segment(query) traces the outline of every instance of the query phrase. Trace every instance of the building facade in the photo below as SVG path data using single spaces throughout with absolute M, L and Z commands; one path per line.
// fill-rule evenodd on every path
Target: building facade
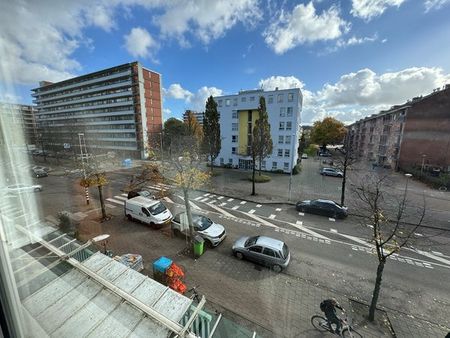
M 271 128 L 271 136 L 273 144 L 273 153 L 262 161 L 261 169 L 268 171 L 282 170 L 288 174 L 297 163 L 298 157 L 297 151 L 298 147 L 302 104 L 302 94 L 299 88 L 271 91 L 255 90 L 241 91 L 235 95 L 222 96 L 214 98 L 218 105 L 218 110 L 220 114 L 220 124 L 222 141 L 221 150 L 214 164 L 220 166 L 228 165 L 243 169 L 252 169 L 253 163 L 252 159 L 249 155 L 249 146 L 255 122 L 258 118 L 259 97 L 265 97 L 267 111 Z M 259 163 L 255 163 L 258 169 Z
M 82 132 L 89 153 L 105 153 L 113 150 L 120 157 L 145 158 L 147 154 L 149 135 L 161 133 L 162 123 L 161 75 L 144 67 L 139 62 L 132 62 L 63 81 L 55 83 L 41 82 L 40 87 L 33 89 L 34 102 L 38 105 L 37 120 L 40 137 L 47 150 L 59 151 L 65 149 L 72 149 L 76 152 L 79 147 L 78 142 L 78 134 Z
M 203 125 L 204 114 L 203 112 L 199 112 L 191 110 L 186 110 L 183 114 L 183 121 L 186 122 L 187 120 L 188 114 L 191 113 L 196 119 L 200 125 Z
M 0 103 L 0 112 L 2 119 L 2 128 L 9 128 L 12 133 L 11 137 L 14 139 L 14 145 L 35 146 L 38 138 L 36 121 L 35 116 L 37 110 L 35 106 L 18 104 Z M 0 130 L 1 135 L 0 140 L 1 144 L 5 143 L 3 133 L 7 130 Z
M 348 127 L 351 147 L 359 159 L 371 162 L 375 165 L 404 170 L 413 167 L 428 167 L 439 168 L 448 172 L 450 164 L 450 85 L 446 85 L 442 90 L 436 90 L 432 93 L 424 97 L 416 97 L 404 104 L 395 106 L 388 110 L 370 116 L 356 122 Z

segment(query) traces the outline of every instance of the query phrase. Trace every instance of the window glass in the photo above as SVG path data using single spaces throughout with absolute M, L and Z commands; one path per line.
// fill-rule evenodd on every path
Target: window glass
M 230 99 L 226 99 L 225 101 L 225 105 L 228 106 L 230 106 Z
M 278 151 L 277 155 L 281 157 L 282 155 L 283 157 L 283 149 L 278 149 Z
M 292 93 L 288 93 L 288 102 L 292 102 L 294 97 L 294 94 Z
M 269 248 L 264 248 L 263 250 L 263 254 L 271 257 L 277 257 L 277 256 L 274 250 L 273 250 Z
M 280 107 L 280 117 L 285 117 L 286 113 L 286 108 L 284 107 Z
M 163 212 L 167 209 L 163 203 L 159 202 L 158 203 L 148 208 L 148 209 L 152 215 L 156 215 Z
M 237 131 L 238 129 L 238 123 L 232 123 L 232 131 Z
M 285 123 L 284 122 L 280 122 L 279 125 L 279 130 L 284 130 L 285 128 Z
M 285 143 L 284 142 L 284 136 L 283 135 L 279 135 L 278 143 L 281 144 Z
M 290 157 L 290 150 L 289 149 L 285 149 L 284 156 L 286 157 Z
M 249 251 L 257 253 L 261 253 L 262 251 L 262 247 L 260 246 L 253 246 L 249 248 Z
M 269 95 L 268 98 L 268 103 L 271 104 L 273 103 L 273 95 Z
M 277 98 L 277 102 L 279 103 L 283 102 L 283 94 L 278 94 Z

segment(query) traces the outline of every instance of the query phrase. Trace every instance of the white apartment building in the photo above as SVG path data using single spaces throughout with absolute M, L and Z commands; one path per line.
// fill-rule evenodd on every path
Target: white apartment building
M 271 91 L 253 90 L 241 91 L 236 95 L 213 97 L 217 103 L 220 116 L 221 135 L 222 139 L 221 150 L 215 161 L 215 165 L 222 166 L 227 164 L 243 169 L 251 169 L 253 164 L 252 158 L 248 154 L 248 145 L 251 138 L 255 122 L 258 118 L 259 97 L 264 96 L 271 127 L 271 135 L 273 143 L 273 152 L 262 162 L 261 169 L 268 171 L 282 170 L 288 174 L 296 164 L 298 157 L 297 151 L 298 147 L 302 105 L 302 94 L 299 88 Z M 259 169 L 259 162 L 255 166 Z

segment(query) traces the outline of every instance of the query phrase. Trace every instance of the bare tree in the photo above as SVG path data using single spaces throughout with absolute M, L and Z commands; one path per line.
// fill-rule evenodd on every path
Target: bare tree
M 341 169 L 343 174 L 341 188 L 341 198 L 340 205 L 344 207 L 347 176 L 347 170 L 357 161 L 355 154 L 354 149 L 350 141 L 350 136 L 347 132 L 343 147 L 339 148 L 340 156 L 337 157 L 336 161 L 338 169 Z
M 89 163 L 86 163 L 84 167 L 85 173 L 84 177 L 80 181 L 81 186 L 89 188 L 94 186 L 98 188 L 100 202 L 102 215 L 102 220 L 108 220 L 109 218 L 106 213 L 106 211 L 103 193 L 103 186 L 109 184 L 105 171 L 101 169 L 99 163 L 95 160 L 91 159 Z
M 417 213 L 413 224 L 409 218 L 407 225 L 404 221 L 406 215 L 405 211 L 408 204 L 407 194 L 408 192 L 408 180 L 412 176 L 408 173 L 404 191 L 400 196 L 396 195 L 388 195 L 386 188 L 388 184 L 386 176 L 380 177 L 374 175 L 370 176 L 365 176 L 358 185 L 356 185 L 354 191 L 357 197 L 357 207 L 365 214 L 363 225 L 370 224 L 372 231 L 370 242 L 374 244 L 374 248 L 378 261 L 376 277 L 371 303 L 369 310 L 369 320 L 373 321 L 375 317 L 375 312 L 381 288 L 382 279 L 384 268 L 388 258 L 410 244 L 414 241 L 414 234 L 421 225 L 425 216 L 425 198 L 423 201 L 423 206 L 415 209 Z

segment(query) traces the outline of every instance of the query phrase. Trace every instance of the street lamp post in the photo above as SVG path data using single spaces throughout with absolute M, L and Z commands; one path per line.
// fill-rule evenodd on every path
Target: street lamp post
M 81 157 L 83 174 L 84 179 L 86 203 L 88 205 L 90 204 L 90 200 L 88 187 L 86 185 L 86 178 L 87 178 L 86 174 L 86 170 L 84 160 L 82 137 L 84 141 L 84 133 L 78 133 L 80 149 L 80 153 Z M 86 159 L 87 161 L 87 156 Z
M 422 158 L 421 171 L 421 175 L 423 175 L 423 171 L 424 167 L 425 159 L 427 155 L 426 154 L 422 154 Z
M 406 191 L 407 193 L 409 179 L 412 177 L 412 174 L 408 173 L 405 174 L 406 179 L 405 190 L 405 197 L 406 195 Z

